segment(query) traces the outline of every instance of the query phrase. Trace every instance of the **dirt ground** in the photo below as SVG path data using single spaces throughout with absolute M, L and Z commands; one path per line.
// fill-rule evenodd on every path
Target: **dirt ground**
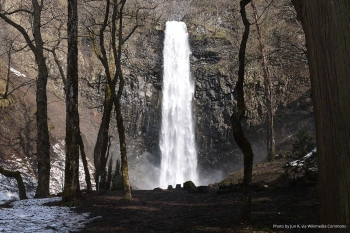
M 183 189 L 158 191 L 154 190 L 133 190 L 133 201 L 122 200 L 122 191 L 108 191 L 103 193 L 95 192 L 88 194 L 84 194 L 84 198 L 78 204 L 76 211 L 92 213 L 92 216 L 102 216 L 89 224 L 82 232 L 144 232 L 238 232 L 317 232 L 317 230 L 307 229 L 296 229 L 305 224 L 319 224 L 318 215 L 319 210 L 317 186 L 313 185 L 284 185 L 286 186 L 253 189 L 252 210 L 253 221 L 245 225 L 239 222 L 239 203 L 241 192 L 239 187 L 231 193 L 217 194 L 218 188 L 210 188 L 209 193 L 190 193 Z M 293 226 L 295 229 L 285 229 Z

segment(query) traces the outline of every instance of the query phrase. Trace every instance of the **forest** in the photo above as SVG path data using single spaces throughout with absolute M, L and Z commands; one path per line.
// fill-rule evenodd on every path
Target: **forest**
M 350 226 L 350 96 L 350 39 L 350 5 L 347 1 L 265 0 L 83 0 L 52 0 L 12 1 L 0 0 L 0 231 L 8 232 L 349 232 Z

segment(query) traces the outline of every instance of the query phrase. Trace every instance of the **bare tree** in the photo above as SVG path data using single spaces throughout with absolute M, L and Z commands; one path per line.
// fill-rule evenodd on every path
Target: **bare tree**
M 254 156 L 250 142 L 247 139 L 244 135 L 241 122 L 245 114 L 246 109 L 244 97 L 244 90 L 245 64 L 245 60 L 246 48 L 250 30 L 250 23 L 247 18 L 245 7 L 252 1 L 250 0 L 240 0 L 240 11 L 244 26 L 244 31 L 241 42 L 239 52 L 239 64 L 238 79 L 236 83 L 235 90 L 237 97 L 237 107 L 234 111 L 231 116 L 231 122 L 233 131 L 233 135 L 234 139 L 239 147 L 242 151 L 244 156 L 244 167 L 243 188 L 243 192 L 241 200 L 240 205 L 241 220 L 245 222 L 251 219 L 251 184 L 252 178 L 253 158 Z
M 4 9 L 4 6 L 1 7 L 0 18 L 20 32 L 24 38 L 28 46 L 34 54 L 36 63 L 38 68 L 37 88 L 36 95 L 37 110 L 36 114 L 37 132 L 37 141 L 36 139 L 37 147 L 38 169 L 38 184 L 35 197 L 46 197 L 49 193 L 50 163 L 50 145 L 48 128 L 47 107 L 47 97 L 46 88 L 48 76 L 48 69 L 45 62 L 44 49 L 44 42 L 42 37 L 41 28 L 42 24 L 41 17 L 44 5 L 44 1 L 31 0 L 31 10 L 25 6 L 14 10 L 8 10 Z M 32 23 L 31 32 L 32 38 L 24 26 L 17 23 L 10 17 L 14 15 L 27 15 Z
M 62 49 L 60 46 L 61 44 L 65 39 L 62 34 L 62 30 L 63 25 L 61 24 L 56 28 L 58 33 L 57 41 L 54 44 L 53 42 L 51 48 L 46 48 L 44 49 L 53 54 L 54 62 L 55 62 L 64 85 L 66 88 L 67 82 L 63 66 L 57 55 L 57 51 L 61 51 Z M 80 126 L 79 124 L 78 142 L 82 161 L 85 175 L 85 179 L 87 187 L 87 191 L 92 191 L 91 178 L 86 155 L 85 150 L 84 143 L 81 134 Z
M 105 8 L 103 12 L 102 23 L 99 24 L 98 30 L 92 28 L 97 25 L 88 26 L 87 29 L 94 46 L 94 50 L 103 67 L 107 82 L 106 81 L 103 115 L 94 152 L 95 166 L 96 170 L 95 179 L 98 182 L 101 176 L 101 188 L 104 187 L 106 180 L 106 168 L 108 157 L 107 158 L 108 135 L 110 120 L 113 107 L 114 106 L 118 130 L 121 158 L 121 169 L 123 180 L 124 199 L 131 199 L 131 191 L 128 173 L 128 166 L 126 146 L 126 139 L 121 102 L 125 82 L 123 73 L 122 64 L 123 46 L 136 30 L 136 29 L 142 25 L 143 10 L 150 10 L 152 7 L 147 6 L 148 2 L 146 0 L 146 5 L 138 5 L 138 1 L 133 2 L 137 5 L 132 5 L 126 11 L 126 0 L 119 1 L 115 0 L 111 1 L 105 0 Z M 94 7 L 95 10 L 101 11 L 100 7 Z M 96 15 L 93 21 L 98 21 Z
M 0 97 L 6 100 L 11 93 L 11 91 L 9 89 L 10 82 L 10 78 L 11 60 L 12 54 L 14 50 L 14 40 L 10 39 L 8 40 L 7 41 L 7 49 L 6 53 L 7 57 L 7 72 L 6 79 L 5 90 L 3 94 L 0 94 Z
M 258 15 L 257 10 L 255 6 L 254 1 L 251 1 L 251 5 L 253 9 L 254 18 L 256 22 L 255 23 L 257 31 L 259 45 L 259 49 L 261 54 L 262 70 L 264 80 L 265 92 L 265 99 L 267 111 L 267 141 L 267 156 L 270 161 L 275 159 L 275 147 L 274 142 L 275 144 L 274 129 L 274 119 L 273 96 L 273 88 L 271 82 L 270 74 L 268 66 L 268 63 L 265 51 L 261 28 L 259 20 L 260 18 Z
M 350 220 L 350 147 L 350 126 L 349 122 L 350 110 L 350 39 L 350 14 L 350 5 L 348 0 L 331 1 L 327 0 L 312 1 L 292 0 L 298 15 L 299 20 L 301 20 L 305 33 L 312 89 L 312 97 L 314 105 L 316 122 L 316 132 L 319 176 L 320 196 L 320 224 L 333 224 L 344 225 L 348 228 L 337 229 L 336 232 L 349 232 Z M 325 228 L 321 232 L 335 232 L 335 229 Z

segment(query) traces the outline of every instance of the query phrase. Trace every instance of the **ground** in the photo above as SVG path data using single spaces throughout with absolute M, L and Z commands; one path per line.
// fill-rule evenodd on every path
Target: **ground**
M 263 163 L 256 166 L 254 170 L 255 174 L 253 182 L 258 185 L 263 181 L 267 186 L 254 185 L 252 197 L 252 221 L 246 224 L 241 224 L 239 220 L 239 202 L 241 195 L 239 184 L 231 193 L 217 193 L 218 187 L 210 188 L 208 193 L 190 193 L 183 189 L 173 190 L 133 190 L 133 201 L 123 201 L 122 196 L 122 191 L 95 192 L 88 194 L 84 194 L 84 198 L 79 202 L 76 210 L 83 213 L 89 212 L 102 217 L 87 224 L 81 232 L 187 232 L 314 232 L 318 231 L 314 229 L 302 229 L 303 225 L 319 224 L 318 215 L 319 210 L 318 197 L 318 189 L 316 183 L 298 184 L 291 185 L 287 180 L 281 178 L 283 160 L 278 160 L 271 163 Z M 231 174 L 229 179 L 234 180 Z

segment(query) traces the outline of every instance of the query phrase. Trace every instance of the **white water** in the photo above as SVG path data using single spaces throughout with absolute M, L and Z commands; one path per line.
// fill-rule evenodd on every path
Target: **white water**
M 166 23 L 165 37 L 163 55 L 164 63 L 163 86 L 162 111 L 162 120 L 160 140 L 160 147 L 162 156 L 161 163 L 160 187 L 164 188 L 170 185 L 181 184 L 186 181 L 190 180 L 197 184 L 197 154 L 195 142 L 195 136 L 192 112 L 192 103 L 194 92 L 194 84 L 191 78 L 189 56 L 191 53 L 188 40 L 187 28 L 184 22 L 171 21 Z

